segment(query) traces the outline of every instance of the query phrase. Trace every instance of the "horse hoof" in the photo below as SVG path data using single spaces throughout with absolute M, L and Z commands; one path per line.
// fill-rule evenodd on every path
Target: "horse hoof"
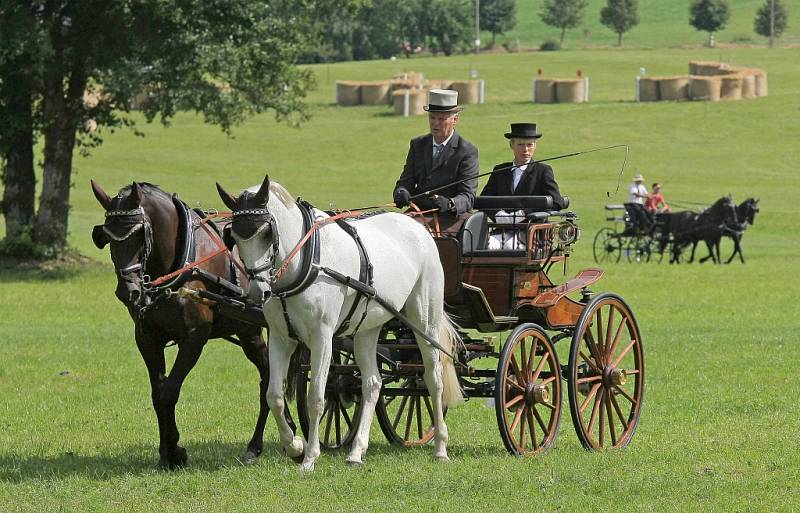
M 167 449 L 166 454 L 162 454 L 159 460 L 159 467 L 166 470 L 177 470 L 182 468 L 187 465 L 188 461 L 187 451 L 183 447 L 177 446 L 175 448 Z
M 291 459 L 297 463 L 302 463 L 305 453 L 306 444 L 304 439 L 300 437 L 295 436 L 289 446 L 285 448 L 285 452 Z
M 258 458 L 259 454 L 252 450 L 248 449 L 240 458 L 242 464 L 247 465 L 253 464 Z
M 435 461 L 445 463 L 450 463 L 450 461 L 451 461 L 447 455 L 441 455 L 437 456 L 434 456 Z
M 300 464 L 299 470 L 302 474 L 311 473 L 314 471 L 314 467 L 315 467 L 314 461 L 309 461 L 311 462 L 304 462 Z
M 364 466 L 363 462 L 362 461 L 352 460 L 347 460 L 346 463 L 348 467 L 353 468 L 360 468 Z

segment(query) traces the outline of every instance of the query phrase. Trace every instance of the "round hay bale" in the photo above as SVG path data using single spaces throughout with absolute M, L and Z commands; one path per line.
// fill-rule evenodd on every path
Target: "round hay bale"
M 700 100 L 717 101 L 720 99 L 721 77 L 707 76 L 691 76 L 689 83 L 689 97 L 693 100 Z
M 419 115 L 425 112 L 423 108 L 426 104 L 427 96 L 427 90 L 421 89 L 401 89 L 391 94 L 395 115 L 404 115 L 407 101 L 408 109 L 408 115 Z
M 756 97 L 756 75 L 751 72 L 742 75 L 742 88 L 741 97 L 744 99 L 751 99 Z
M 585 80 L 582 78 L 578 79 L 559 79 L 555 81 L 555 98 L 557 103 L 580 103 L 585 101 Z
M 425 80 L 423 83 L 423 88 L 428 90 L 433 89 L 450 89 L 453 82 L 454 81 L 445 79 L 439 80 Z
M 689 69 L 690 75 L 701 76 L 713 76 L 717 74 L 720 66 L 720 62 L 704 61 L 689 61 Z
M 405 79 L 394 79 L 390 81 L 390 94 L 396 92 L 394 91 L 409 89 L 419 89 L 420 85 L 413 80 Z
M 757 97 L 764 97 L 768 95 L 768 90 L 767 73 L 764 71 L 759 69 L 755 75 L 755 93 Z
M 689 76 L 674 76 L 672 77 L 664 77 L 659 79 L 659 89 L 660 99 L 666 101 L 677 101 L 689 99 Z
M 478 104 L 480 101 L 480 81 L 476 80 L 470 80 L 466 81 L 453 81 L 450 85 L 449 89 L 458 92 L 458 102 L 460 105 L 473 104 Z
M 642 102 L 659 101 L 660 99 L 659 84 L 659 78 L 655 77 L 639 77 L 638 84 L 639 89 L 638 93 L 638 101 Z
M 743 75 L 739 74 L 733 75 L 725 75 L 720 77 L 721 82 L 720 93 L 720 100 L 740 100 L 742 96 Z
M 337 81 L 336 86 L 336 101 L 339 106 L 348 106 L 359 105 L 361 102 L 361 83 L 353 81 Z
M 533 101 L 536 103 L 556 103 L 555 80 L 549 79 L 536 79 L 534 82 L 534 96 Z
M 378 81 L 376 82 L 363 82 L 361 85 L 361 103 L 367 105 L 384 105 L 390 103 L 390 97 L 389 95 L 390 85 L 389 81 Z

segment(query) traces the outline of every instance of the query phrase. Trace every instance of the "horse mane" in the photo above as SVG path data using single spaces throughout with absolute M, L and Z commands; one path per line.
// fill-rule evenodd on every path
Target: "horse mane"
M 161 189 L 158 185 L 147 182 L 138 182 L 138 183 L 144 195 L 153 195 L 160 196 L 167 199 L 171 199 L 171 195 Z M 123 187 L 116 196 L 121 200 L 129 196 L 134 184 L 130 184 Z

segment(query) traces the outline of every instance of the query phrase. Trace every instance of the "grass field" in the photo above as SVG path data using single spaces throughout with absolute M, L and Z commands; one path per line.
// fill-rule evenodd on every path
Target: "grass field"
M 798 433 L 800 429 L 797 285 L 799 238 L 796 219 L 800 67 L 797 50 L 740 49 L 580 51 L 371 62 L 317 67 L 320 89 L 310 98 L 314 120 L 297 130 L 261 117 L 241 126 L 230 140 L 191 114 L 179 115 L 171 128 L 144 125 L 145 139 L 123 132 L 110 135 L 90 159 L 76 158 L 69 242 L 98 263 L 47 272 L 0 269 L 0 429 L 0 511 L 610 511 L 800 511 Z M 388 445 L 375 428 L 364 469 L 347 469 L 343 454 L 323 455 L 313 475 L 304 476 L 277 450 L 275 425 L 268 423 L 265 453 L 254 466 L 242 467 L 238 462 L 256 417 L 257 373 L 233 345 L 212 341 L 183 390 L 177 417 L 191 466 L 174 473 L 157 471 L 157 433 L 144 366 L 134 346 L 131 321 L 113 295 L 115 281 L 107 251 L 97 251 L 90 242 L 91 227 L 102 221 L 102 211 L 90 193 L 89 178 L 97 179 L 111 194 L 132 180 L 155 182 L 194 204 L 219 208 L 214 180 L 233 190 L 258 183 L 265 173 L 318 206 L 352 207 L 388 202 L 411 136 L 425 132 L 426 118 L 397 118 L 381 107 L 338 108 L 332 105 L 335 79 L 380 79 L 407 67 L 435 78 L 465 78 L 473 66 L 487 82 L 487 104 L 467 108 L 458 129 L 480 148 L 482 171 L 509 156 L 503 133 L 512 121 L 536 121 L 544 133 L 537 155 L 541 158 L 612 144 L 630 144 L 630 160 L 615 196 L 623 152 L 617 150 L 557 161 L 554 165 L 562 191 L 571 197 L 583 230 L 568 274 L 591 264 L 591 237 L 603 224 L 603 204 L 623 201 L 625 187 L 636 170 L 665 184 L 666 199 L 708 202 L 730 192 L 737 201 L 759 196 L 762 210 L 743 240 L 747 265 L 609 265 L 595 291 L 617 291 L 631 303 L 643 332 L 648 376 L 644 413 L 635 438 L 627 449 L 600 454 L 583 451 L 565 414 L 555 448 L 541 457 L 520 460 L 506 455 L 497 431 L 494 411 L 476 399 L 449 415 L 451 465 L 434 464 L 429 449 L 404 450 Z M 634 104 L 634 76 L 643 65 L 654 74 L 686 73 L 689 59 L 718 59 L 768 70 L 770 95 L 754 101 Z M 529 102 L 530 82 L 538 66 L 558 77 L 582 69 L 591 79 L 591 103 L 581 105 L 535 105 Z M 564 360 L 568 348 L 564 341 L 558 347 Z
M 689 0 L 639 0 L 639 24 L 623 35 L 623 46 L 645 48 L 678 47 L 692 45 L 705 45 L 709 34 L 697 30 L 689 24 Z M 514 29 L 505 34 L 497 36 L 497 44 L 507 43 L 513 47 L 518 44 L 524 48 L 538 48 L 546 39 L 559 40 L 560 29 L 545 25 L 540 18 L 542 0 L 517 1 L 517 23 Z M 767 43 L 767 39 L 755 33 L 753 26 L 756 12 L 764 4 L 764 0 L 729 0 L 730 18 L 725 28 L 714 35 L 717 43 L 723 46 L 733 43 L 763 45 Z M 602 46 L 617 46 L 617 34 L 600 23 L 600 11 L 607 4 L 606 0 L 589 0 L 581 25 L 566 32 L 563 47 L 571 49 Z M 783 0 L 789 14 L 789 23 L 778 45 L 797 45 L 800 41 L 800 24 L 796 21 L 800 12 L 800 0 Z M 484 32 L 481 36 L 482 45 L 491 41 L 491 34 Z

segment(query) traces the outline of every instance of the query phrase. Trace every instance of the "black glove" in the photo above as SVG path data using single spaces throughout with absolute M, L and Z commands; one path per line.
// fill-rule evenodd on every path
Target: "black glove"
M 406 189 L 401 187 L 397 189 L 394 193 L 394 202 L 397 208 L 402 208 L 408 206 L 410 201 L 411 195 Z
M 450 209 L 450 199 L 446 197 L 440 196 L 435 197 L 431 198 L 434 205 L 439 209 L 440 213 L 447 213 Z

